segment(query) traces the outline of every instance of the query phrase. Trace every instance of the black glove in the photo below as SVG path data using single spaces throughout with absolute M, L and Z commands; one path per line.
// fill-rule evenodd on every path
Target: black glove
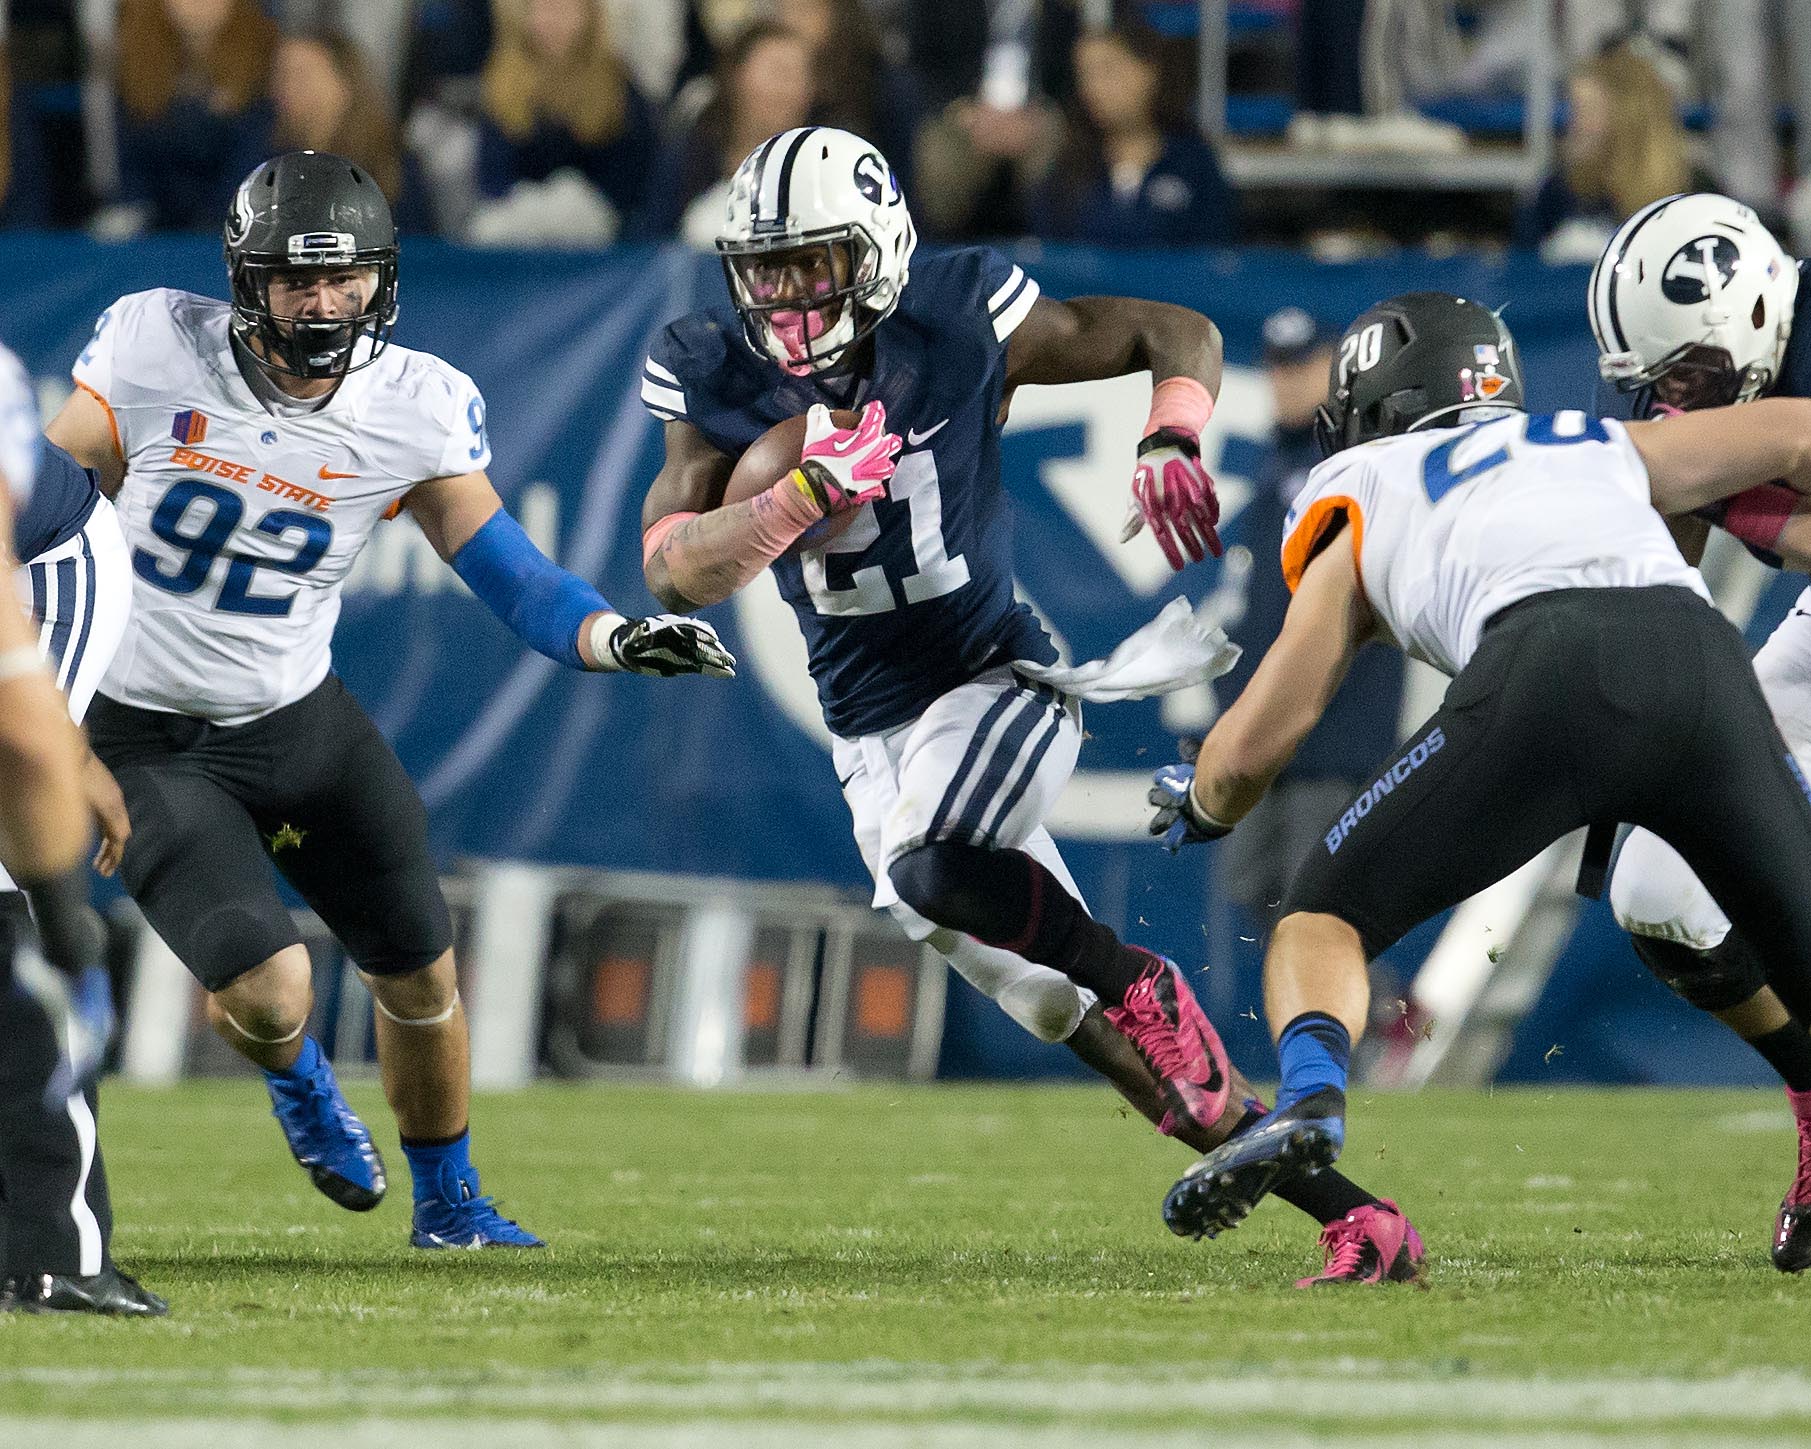
M 683 615 L 664 614 L 637 619 L 625 619 L 610 636 L 607 652 L 619 670 L 662 678 L 694 673 L 723 678 L 734 677 L 735 661 L 709 622 Z

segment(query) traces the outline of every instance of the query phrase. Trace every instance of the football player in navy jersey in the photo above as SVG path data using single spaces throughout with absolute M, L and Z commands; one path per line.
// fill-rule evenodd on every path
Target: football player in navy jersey
M 1719 194 L 1664 197 L 1633 215 L 1613 237 L 1590 277 L 1589 307 L 1604 379 L 1616 386 L 1636 416 L 1660 416 L 1773 396 L 1811 398 L 1811 329 L 1794 329 L 1795 307 L 1809 295 L 1802 284 L 1811 263 L 1790 259 L 1749 207 Z M 1649 831 L 1636 829 L 1622 843 L 1610 883 L 1610 903 L 1645 965 L 1684 999 L 1716 1015 L 1752 1045 L 1781 1075 L 1798 1127 L 1798 1167 L 1776 1219 L 1771 1257 L 1782 1272 L 1811 1268 L 1811 1033 L 1766 984 L 1762 961 L 1674 849 Z M 1784 486 L 1770 483 L 1672 523 L 1687 560 L 1698 561 L 1711 524 L 1721 525 L 1771 565 L 1811 571 L 1811 504 Z M 1811 770 L 1811 589 L 1807 589 L 1753 660 L 1765 697 L 1802 773 Z
M 1198 448 L 1222 374 L 1220 336 L 1209 319 L 1185 308 L 1128 298 L 1046 299 L 1025 271 L 985 248 L 914 257 L 915 233 L 891 167 L 866 140 L 828 127 L 803 127 L 769 138 L 735 172 L 720 249 L 729 299 L 667 326 L 647 359 L 642 398 L 665 426 L 666 460 L 644 504 L 644 564 L 649 589 L 673 608 L 719 603 L 771 568 L 800 622 L 858 843 L 876 882 L 874 900 L 1039 1038 L 1066 1043 L 1165 1131 L 1198 1148 L 1251 1126 L 1266 1110 L 1235 1070 L 1176 964 L 1123 942 L 1088 914 L 1043 822 L 1077 763 L 1082 692 L 1034 615 L 1014 597 L 1010 517 L 1000 477 L 1000 431 L 1014 388 L 1152 373 L 1155 396 L 1136 464 L 1126 538 L 1148 525 L 1174 568 L 1219 552 L 1217 503 Z M 1408 1229 L 1395 1208 L 1326 1173 L 1291 1180 L 1282 1194 L 1320 1220 L 1400 1246 Z M 804 413 L 808 421 L 801 465 L 750 500 L 722 505 L 737 458 L 776 423 Z M 861 508 L 843 533 L 816 547 L 793 548 L 822 519 Z M 838 429 L 830 408 L 860 410 L 857 426 Z
M 127 826 L 117 787 L 60 713 L 79 723 L 123 635 L 130 607 L 131 579 L 123 535 L 93 475 L 40 435 L 29 380 L 11 354 L 0 348 L 0 495 L 13 505 L 0 556 L 17 561 L 19 593 L 32 601 L 28 620 L 11 599 L 0 600 L 0 712 L 7 732 L 23 731 L 0 747 L 7 818 L 0 825 L 12 871 L 0 870 L 0 1309 L 156 1317 L 168 1305 L 114 1265 L 108 1248 L 113 1218 L 97 1136 L 96 1076 L 112 1025 L 111 998 L 100 957 L 104 936 L 88 902 L 89 875 L 80 855 L 90 822 L 72 790 L 49 812 L 42 797 L 19 818 L 32 793 L 22 777 L 51 766 L 103 813 L 105 842 L 98 863 L 111 870 Z

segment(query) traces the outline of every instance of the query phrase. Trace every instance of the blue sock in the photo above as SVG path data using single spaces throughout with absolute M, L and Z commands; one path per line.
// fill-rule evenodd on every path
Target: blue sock
M 411 1169 L 414 1201 L 432 1199 L 439 1195 L 439 1182 L 442 1165 L 450 1163 L 461 1180 L 474 1175 L 470 1155 L 470 1136 L 469 1129 L 449 1141 L 420 1141 L 402 1140 L 402 1148 Z
M 320 1065 L 322 1058 L 317 1042 L 312 1036 L 304 1036 L 299 1056 L 290 1068 L 281 1070 L 266 1070 L 265 1075 L 272 1080 L 291 1083 L 300 1082 L 314 1073 Z
M 1278 1044 L 1282 1083 L 1276 1106 L 1282 1109 L 1323 1088 L 1332 1087 L 1343 1093 L 1346 1087 L 1351 1045 L 1348 1030 L 1333 1017 L 1321 1012 L 1306 1012 L 1292 1019 L 1282 1031 Z

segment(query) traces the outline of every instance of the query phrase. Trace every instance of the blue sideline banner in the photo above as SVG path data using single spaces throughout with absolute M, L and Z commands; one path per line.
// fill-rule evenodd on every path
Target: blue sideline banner
M 338 668 L 396 746 L 428 803 L 441 859 L 472 855 L 648 870 L 865 885 L 791 618 L 767 579 L 710 615 L 744 663 L 733 683 L 582 677 L 526 651 L 460 586 L 407 520 L 382 526 L 353 576 L 336 642 Z M 655 608 L 640 579 L 639 509 L 660 457 L 659 431 L 638 400 L 641 361 L 657 328 L 722 290 L 716 261 L 677 250 L 624 249 L 601 255 L 507 254 L 412 242 L 403 249 L 399 342 L 437 353 L 474 377 L 485 395 L 496 486 L 537 542 L 632 614 Z M 1532 260 L 1425 259 L 1324 266 L 1287 253 L 1114 254 L 1026 247 L 1014 254 L 1051 295 L 1130 294 L 1183 303 L 1212 314 L 1226 335 L 1228 373 L 1207 446 L 1225 505 L 1224 537 L 1240 541 L 1239 510 L 1268 426 L 1269 402 L 1255 363 L 1260 324 L 1273 309 L 1292 302 L 1339 326 L 1377 297 L 1435 286 L 1509 309 L 1535 409 L 1591 405 L 1595 358 L 1583 311 L 1584 271 L 1550 271 Z M 1023 390 L 1015 400 L 1003 462 L 1017 510 L 1015 547 L 1022 590 L 1078 660 L 1104 652 L 1180 591 L 1201 599 L 1217 586 L 1215 565 L 1173 576 L 1148 538 L 1116 542 L 1149 384 L 1132 379 L 1083 387 Z M 1197 966 L 1208 960 L 1214 919 L 1206 851 L 1169 859 L 1143 838 L 1142 783 L 1183 734 L 1212 720 L 1211 700 L 1184 698 L 1092 708 L 1080 774 L 1055 826 L 1095 912 L 1130 938 Z M 186 237 L 107 246 L 76 237 L 0 237 L 0 336 L 22 355 L 54 408 L 97 314 L 121 293 L 160 285 L 225 295 L 219 245 Z M 1068 1054 L 1038 1047 L 965 989 L 953 995 L 944 1062 L 948 1073 L 1064 1071 Z M 1237 1057 L 1266 1065 L 1254 942 L 1235 943 L 1207 975 L 1206 1000 Z M 1569 1053 L 1568 1070 L 1641 1077 L 1640 1053 Z M 1718 1057 L 1709 1075 L 1739 1069 Z

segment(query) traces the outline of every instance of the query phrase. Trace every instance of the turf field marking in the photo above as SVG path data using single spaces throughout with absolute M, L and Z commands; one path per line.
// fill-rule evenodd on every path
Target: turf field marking
M 733 1444 L 745 1449 L 926 1449 L 1041 1449 L 1070 1444 L 1096 1449 L 1202 1449 L 1202 1428 L 1164 1432 L 950 1424 L 937 1426 L 863 1425 L 701 1418 L 656 1425 L 525 1423 L 518 1417 L 436 1424 L 432 1433 L 436 1449 L 692 1449 L 701 1444 Z M 257 1418 L 195 1418 L 146 1422 L 140 1419 L 74 1421 L 58 1417 L 0 1416 L 0 1438 L 9 1443 L 54 1444 L 60 1449 L 114 1449 L 126 1442 L 139 1449 L 240 1449 L 248 1443 L 263 1449 L 320 1449 L 320 1428 Z M 1627 1439 L 1591 1433 L 1425 1434 L 1407 1433 L 1340 1435 L 1341 1449 L 1627 1449 Z M 345 1422 L 336 1429 L 335 1440 L 345 1445 L 412 1446 L 422 1442 L 420 1420 L 367 1417 Z M 1779 1449 L 1777 1436 L 1667 1435 L 1643 1439 L 1645 1449 Z M 1266 1433 L 1264 1449 L 1324 1449 L 1329 1441 L 1321 1434 Z
M 593 1371 L 537 1372 L 498 1368 L 478 1374 L 418 1373 L 355 1369 L 344 1372 L 28 1369 L 0 1373 L 0 1382 L 68 1392 L 129 1389 L 142 1396 L 148 1417 L 161 1412 L 192 1413 L 203 1404 L 224 1414 L 303 1413 L 320 1418 L 338 1404 L 378 1413 L 470 1413 L 619 1414 L 666 1419 L 707 1414 L 819 1417 L 869 1424 L 892 1418 L 925 1422 L 1024 1416 L 1055 1427 L 1078 1420 L 1147 1422 L 1199 1417 L 1202 1422 L 1319 1420 L 1361 1427 L 1368 1422 L 1465 1428 L 1600 1429 L 1623 1434 L 1691 1424 L 1733 1426 L 1811 1422 L 1811 1379 L 1798 1374 L 1753 1372 L 1696 1380 L 1656 1377 L 1520 1378 L 1403 1371 L 1345 1360 L 1312 1377 L 1260 1371 L 1242 1378 L 1138 1374 L 1112 1369 L 1062 1371 L 983 1364 L 952 1368 L 889 1362 L 722 1365 L 604 1377 Z

